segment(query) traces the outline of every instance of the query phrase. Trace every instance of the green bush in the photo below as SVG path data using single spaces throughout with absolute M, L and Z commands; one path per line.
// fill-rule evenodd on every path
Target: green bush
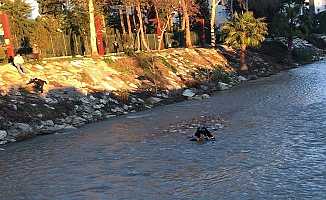
M 134 56 L 135 54 L 134 48 L 130 46 L 128 46 L 124 49 L 124 53 L 128 56 Z
M 219 68 L 215 68 L 212 72 L 212 73 L 211 77 L 212 81 L 219 82 L 227 83 L 228 84 L 232 82 L 232 74 L 229 73 L 224 71 L 223 69 Z

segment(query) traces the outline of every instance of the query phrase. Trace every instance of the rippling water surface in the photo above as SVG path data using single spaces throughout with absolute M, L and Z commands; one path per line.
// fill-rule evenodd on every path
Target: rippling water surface
M 219 199 L 278 199 L 326 199 L 326 62 L 320 62 L 244 85 L 230 91 L 220 92 L 210 99 L 205 101 L 186 102 L 157 108 L 153 110 L 90 125 L 72 133 L 46 136 L 4 147 L 6 151 L 0 151 L 0 200 L 80 200 L 129 199 L 134 200 L 155 199 L 194 199 L 198 200 Z M 228 125 L 217 133 L 217 142 L 200 145 L 189 142 L 185 134 L 167 134 L 162 131 L 170 124 L 200 116 L 202 115 L 220 115 L 228 121 Z

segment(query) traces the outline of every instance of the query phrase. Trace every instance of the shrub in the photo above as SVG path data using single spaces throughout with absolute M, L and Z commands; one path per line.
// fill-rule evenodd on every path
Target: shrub
M 224 69 L 219 68 L 215 68 L 212 72 L 211 79 L 212 81 L 219 82 L 227 83 L 228 84 L 232 82 L 232 75 L 229 73 L 222 70 Z
M 160 71 L 156 65 L 155 66 L 155 61 L 159 58 L 148 54 L 142 53 L 139 54 L 137 54 L 136 57 L 138 60 L 140 66 L 143 70 L 144 76 L 147 80 L 151 81 L 154 85 L 155 92 L 157 92 L 158 88 L 158 84 L 160 79 L 162 75 Z
M 134 48 L 132 46 L 128 46 L 124 49 L 124 53 L 128 56 L 134 56 L 135 54 Z

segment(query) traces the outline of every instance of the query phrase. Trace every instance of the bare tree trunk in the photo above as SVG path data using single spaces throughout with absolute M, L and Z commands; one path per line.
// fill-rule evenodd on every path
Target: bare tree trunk
M 216 9 L 217 5 L 216 4 L 216 0 L 212 0 L 211 3 L 212 3 L 211 8 L 211 17 L 210 21 L 211 37 L 211 46 L 214 47 L 216 46 L 216 41 L 215 34 L 216 36 L 215 30 L 216 14 Z
M 74 34 L 70 29 L 70 35 L 69 42 L 70 46 L 71 56 L 74 57 L 76 56 L 75 46 L 74 39 Z
M 77 38 L 76 33 L 74 36 L 76 48 L 76 54 L 79 55 L 80 55 L 80 49 Z
M 248 71 L 248 67 L 246 63 L 246 46 L 242 46 L 240 50 L 240 70 L 244 72 Z
M 138 51 L 141 51 L 141 45 L 140 32 L 140 28 L 137 32 L 137 43 Z
M 158 45 L 159 43 L 158 47 L 158 51 L 159 50 L 163 49 L 164 44 L 163 43 L 164 35 L 166 31 L 168 25 L 168 21 L 163 28 L 160 35 L 158 39 Z
M 181 25 L 181 30 L 184 31 L 185 29 L 185 25 L 186 27 L 185 23 L 186 25 L 185 18 L 183 15 Z
M 136 46 L 137 46 L 137 50 L 140 50 L 140 39 L 139 37 L 140 31 L 138 28 L 135 33 L 136 35 L 137 36 L 133 39 L 134 41 L 134 48 L 136 51 Z M 136 28 L 137 26 L 135 17 L 135 13 L 133 13 L 132 18 L 134 27 Z M 137 41 L 137 45 L 136 44 Z
M 51 33 L 50 35 L 50 39 L 52 51 L 54 58 L 56 56 L 54 48 L 53 39 Z
M 124 17 L 123 13 L 121 9 L 119 9 L 120 24 L 122 29 L 122 34 L 125 35 L 126 33 L 126 31 L 124 21 Z
M 90 55 L 90 53 L 89 42 L 87 34 L 86 33 L 84 42 L 85 44 L 85 55 Z
M 67 50 L 66 39 L 64 33 L 62 33 L 63 40 L 64 46 L 64 51 L 65 49 L 64 54 L 64 56 L 67 56 L 68 54 Z
M 169 15 L 167 20 L 163 27 L 163 29 L 161 31 L 161 35 L 160 35 L 158 43 L 159 43 L 158 50 L 161 50 L 164 44 L 163 42 L 164 40 L 164 35 L 167 30 L 171 20 L 172 16 L 173 15 Z
M 186 0 L 181 0 L 181 4 L 183 9 L 183 16 L 185 20 L 185 36 L 186 46 L 187 48 L 191 48 L 192 46 L 191 37 L 190 28 L 190 24 L 188 10 L 188 5 L 186 4 Z
M 94 56 L 98 56 L 97 44 L 96 37 L 95 19 L 94 14 L 94 7 L 93 0 L 89 0 L 88 2 L 89 12 L 90 33 L 91 49 L 91 55 Z
M 158 48 L 156 49 L 160 50 L 161 50 L 163 46 L 162 42 L 163 44 L 163 39 L 165 30 L 164 29 L 166 28 L 164 24 L 163 31 L 161 28 L 160 19 L 158 13 L 157 7 L 154 4 L 154 7 L 156 15 L 157 25 L 157 30 L 159 30 L 155 33 L 159 36 L 157 37 L 158 43 Z M 155 47 L 156 48 L 156 44 Z
M 163 30 L 160 35 L 158 39 L 158 50 L 162 50 L 164 45 L 163 46 L 163 41 L 165 30 Z
M 145 36 L 143 24 L 142 14 L 141 11 L 140 2 L 138 2 L 136 6 L 138 18 L 139 18 L 139 23 L 140 35 L 142 43 L 145 49 L 148 51 L 150 50 L 148 46 L 147 42 L 145 38 Z
M 129 13 L 127 11 L 126 16 L 127 23 L 128 29 L 128 33 L 130 38 L 132 38 L 132 31 L 130 19 Z

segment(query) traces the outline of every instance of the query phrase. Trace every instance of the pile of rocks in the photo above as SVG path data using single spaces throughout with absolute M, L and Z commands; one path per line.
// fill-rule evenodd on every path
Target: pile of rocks
M 167 94 L 158 93 L 156 96 L 152 96 L 146 99 L 142 99 L 136 95 L 130 94 L 126 102 L 123 102 L 116 96 L 112 93 L 102 93 L 91 95 L 83 95 L 70 93 L 68 94 L 51 94 L 51 96 L 43 97 L 39 97 L 38 101 L 31 104 L 24 102 L 24 108 L 18 105 L 17 112 L 22 112 L 21 109 L 30 109 L 26 107 L 35 108 L 29 119 L 18 119 L 13 118 L 12 121 L 8 120 L 4 123 L 0 124 L 0 144 L 3 144 L 32 137 L 36 135 L 47 134 L 70 131 L 74 130 L 78 127 L 100 120 L 111 118 L 116 116 L 151 108 L 156 105 L 169 98 Z M 41 112 L 48 113 L 46 112 L 57 113 L 55 116 L 48 116 Z M 63 109 L 61 104 L 69 104 L 70 109 Z M 28 123 L 16 122 L 20 120 L 30 121 Z M 1 130 L 1 128 L 5 128 L 7 130 Z M 48 108 L 48 111 L 43 109 Z
M 164 133 L 173 134 L 184 134 L 189 136 L 194 133 L 195 130 L 199 127 L 205 127 L 211 131 L 216 131 L 221 129 L 225 127 L 227 123 L 227 122 L 220 117 L 218 116 L 202 116 L 198 118 L 193 118 L 192 120 L 186 121 L 182 121 L 174 124 L 170 124 L 168 128 L 169 129 L 164 130 Z

